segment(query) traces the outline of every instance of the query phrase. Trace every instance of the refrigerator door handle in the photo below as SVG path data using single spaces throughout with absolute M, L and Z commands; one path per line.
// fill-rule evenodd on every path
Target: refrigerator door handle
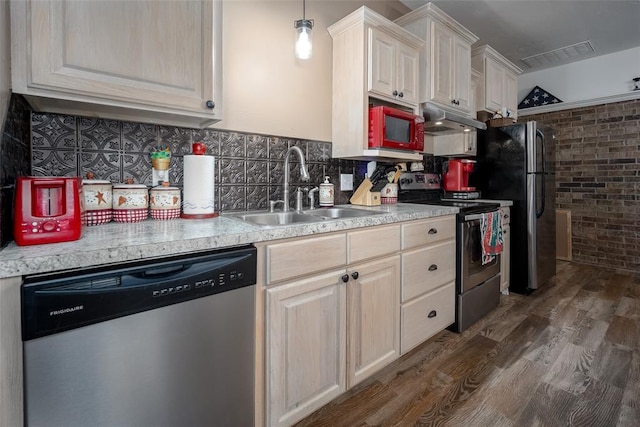
M 540 129 L 536 129 L 536 136 L 540 138 L 540 142 L 542 165 L 542 170 L 536 173 L 536 179 L 539 177 L 541 180 L 541 204 L 540 208 L 536 210 L 536 217 L 539 218 L 543 215 L 545 210 L 546 188 L 546 163 L 545 142 L 545 138 L 544 134 Z

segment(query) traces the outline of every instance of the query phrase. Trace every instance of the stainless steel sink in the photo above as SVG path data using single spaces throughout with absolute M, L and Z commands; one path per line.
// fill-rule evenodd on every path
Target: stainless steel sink
M 229 217 L 242 220 L 253 224 L 267 226 L 284 225 L 300 223 L 320 222 L 324 219 L 320 217 L 317 217 L 294 211 L 287 212 L 266 212 L 248 213 L 232 214 L 224 215 Z
M 321 208 L 310 210 L 303 211 L 304 215 L 305 214 L 317 216 L 328 219 L 352 218 L 375 215 L 382 213 L 383 212 L 378 212 L 366 210 L 350 208 L 343 208 L 333 207 L 331 208 Z
M 262 226 L 277 226 L 304 223 L 311 223 L 343 218 L 351 218 L 369 216 L 380 214 L 383 212 L 378 212 L 359 209 L 345 208 L 335 208 L 321 208 L 303 211 L 273 212 L 245 212 L 224 214 L 225 217 L 236 219 Z

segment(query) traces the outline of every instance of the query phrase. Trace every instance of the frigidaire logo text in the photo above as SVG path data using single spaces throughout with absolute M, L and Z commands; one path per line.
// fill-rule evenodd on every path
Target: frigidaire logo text
M 50 312 L 50 316 L 54 316 L 58 315 L 65 314 L 81 310 L 85 309 L 83 305 L 77 305 L 79 306 L 70 307 L 58 310 L 55 310 Z

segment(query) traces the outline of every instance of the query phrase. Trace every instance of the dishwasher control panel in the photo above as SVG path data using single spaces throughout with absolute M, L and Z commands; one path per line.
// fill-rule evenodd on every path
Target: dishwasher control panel
M 156 260 L 127 265 L 93 269 L 78 272 L 26 277 L 22 286 L 22 297 L 23 337 L 24 341 L 107 320 L 203 297 L 207 297 L 256 284 L 256 248 L 246 247 Z

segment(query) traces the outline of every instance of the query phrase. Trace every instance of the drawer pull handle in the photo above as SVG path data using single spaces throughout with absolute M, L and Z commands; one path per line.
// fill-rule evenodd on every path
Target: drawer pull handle
M 349 276 L 346 274 L 344 274 L 341 278 L 341 280 L 345 283 L 347 283 L 349 280 Z
M 508 219 L 509 217 L 508 213 L 507 215 L 506 213 L 503 217 L 504 219 Z
M 436 271 L 438 268 L 439 267 L 435 264 L 433 264 L 428 267 L 428 271 Z
M 432 228 L 430 230 L 429 228 L 428 234 L 437 234 L 438 231 L 436 230 L 438 229 Z
M 359 273 L 357 272 L 353 272 L 351 275 L 351 277 L 355 280 L 357 280 L 359 276 Z
M 433 318 L 437 316 L 437 314 L 436 310 L 433 310 L 429 312 L 427 317 L 429 318 Z

